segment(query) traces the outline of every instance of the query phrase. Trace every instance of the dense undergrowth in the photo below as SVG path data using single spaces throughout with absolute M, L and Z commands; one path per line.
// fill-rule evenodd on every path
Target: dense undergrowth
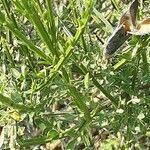
M 37 148 L 46 149 L 55 149 L 56 147 L 62 149 L 86 149 L 90 150 L 97 149 L 109 150 L 114 149 L 147 149 L 150 135 L 149 128 L 150 116 L 150 70 L 149 65 L 150 61 L 149 46 L 150 39 L 148 35 L 144 36 L 132 36 L 125 44 L 122 51 L 118 51 L 110 61 L 105 65 L 102 59 L 104 44 L 114 29 L 123 11 L 127 6 L 128 2 L 119 0 L 103 0 L 99 1 L 91 0 L 68 0 L 56 1 L 48 0 L 43 1 L 35 0 L 1 0 L 0 3 L 0 98 L 0 125 L 4 127 L 4 133 L 5 139 L 3 145 L 3 149 L 33 149 Z M 141 0 L 137 18 L 142 19 L 149 15 L 150 2 Z

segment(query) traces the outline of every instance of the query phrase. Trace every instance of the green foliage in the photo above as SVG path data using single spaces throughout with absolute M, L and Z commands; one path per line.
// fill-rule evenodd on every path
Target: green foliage
M 123 149 L 136 148 L 143 149 L 147 147 L 145 140 L 149 139 L 149 125 L 150 121 L 149 117 L 150 113 L 149 105 L 150 93 L 149 89 L 150 85 L 150 70 L 149 65 L 150 61 L 149 52 L 150 37 L 148 35 L 135 37 L 130 38 L 126 46 L 122 51 L 118 51 L 116 56 L 107 65 L 102 61 L 104 47 L 104 43 L 110 35 L 113 30 L 112 24 L 115 25 L 125 5 L 118 0 L 109 1 L 79 0 L 54 1 L 50 0 L 41 1 L 37 0 L 2 0 L 0 3 L 0 54 L 1 58 L 0 65 L 0 105 L 1 109 L 0 122 L 4 127 L 5 142 L 3 149 L 32 149 L 38 146 L 45 147 L 49 144 L 51 146 L 56 141 L 60 142 L 59 144 L 67 149 Z M 139 17 L 144 18 L 148 9 L 149 1 L 144 1 L 140 7 L 145 9 L 140 9 Z

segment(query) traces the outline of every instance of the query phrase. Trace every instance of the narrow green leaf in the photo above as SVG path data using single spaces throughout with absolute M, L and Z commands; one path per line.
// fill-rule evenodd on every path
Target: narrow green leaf
M 44 22 L 41 21 L 42 16 L 39 16 L 38 11 L 39 10 L 36 10 L 34 5 L 32 4 L 35 4 L 31 1 L 26 0 L 28 1 L 26 1 L 22 0 L 22 3 L 25 10 L 24 13 L 25 11 L 25 16 L 27 16 L 28 20 L 34 24 L 32 25 L 34 25 L 37 32 L 41 38 L 42 40 L 45 44 L 50 52 L 54 55 L 58 57 L 58 54 L 56 50 L 54 49 L 52 40 L 51 39 L 46 29 Z M 51 32 L 50 34 L 52 34 Z
M 90 78 L 89 73 L 87 73 L 84 78 L 84 85 L 87 90 L 89 88 L 89 84 Z
M 5 21 L 5 16 L 1 11 L 0 13 L 0 22 L 2 25 Z
M 80 110 L 80 111 L 84 113 L 87 123 L 88 122 L 92 121 L 91 120 L 90 112 L 89 112 L 85 103 L 86 102 L 84 96 L 82 96 L 79 92 L 74 86 L 70 85 L 68 87 L 70 91 L 71 96 L 72 94 L 73 99 L 77 106 Z
M 37 137 L 29 139 L 24 140 L 20 141 L 22 140 L 18 140 L 18 144 L 19 143 L 21 147 L 28 147 L 32 145 L 36 145 L 45 144 L 52 141 L 53 140 L 58 139 L 59 135 L 59 134 L 56 130 L 53 130 L 49 131 L 48 135 L 40 136 L 42 137 Z
M 6 97 L 1 94 L 0 95 L 0 102 L 4 105 L 8 107 L 9 107 L 20 110 L 24 112 L 28 112 L 32 110 L 33 110 L 33 108 L 27 107 L 27 106 L 16 103 L 7 97 Z
M 46 0 L 46 1 L 48 8 L 49 17 L 50 23 L 50 29 L 52 36 L 52 43 L 54 44 L 55 43 L 56 45 L 57 41 L 56 32 L 55 17 L 54 16 L 52 4 L 53 4 L 52 0 Z
M 103 15 L 99 12 L 98 12 L 96 8 L 93 9 L 93 10 L 96 16 L 101 19 L 101 20 L 106 26 L 111 33 L 113 30 L 112 26 L 111 25 Z
M 113 66 L 114 70 L 116 70 L 120 68 L 124 63 L 125 65 L 126 59 L 121 59 L 118 63 Z
M 111 1 L 113 4 L 116 10 L 119 11 L 119 8 L 118 8 L 116 0 L 111 0 Z
M 20 78 L 21 74 L 17 69 L 13 68 L 11 68 L 12 75 L 17 79 Z
M 9 22 L 5 22 L 5 27 L 7 28 L 12 32 L 14 32 L 12 33 L 24 43 L 22 44 L 25 44 L 30 50 L 34 52 L 40 57 L 49 62 L 51 62 L 49 57 L 44 54 L 46 53 L 43 52 L 38 48 L 29 40 L 17 29 L 13 26 L 13 23 Z
M 75 146 L 77 139 L 72 139 L 74 140 L 69 141 L 66 148 L 68 149 L 66 150 L 73 150 Z

